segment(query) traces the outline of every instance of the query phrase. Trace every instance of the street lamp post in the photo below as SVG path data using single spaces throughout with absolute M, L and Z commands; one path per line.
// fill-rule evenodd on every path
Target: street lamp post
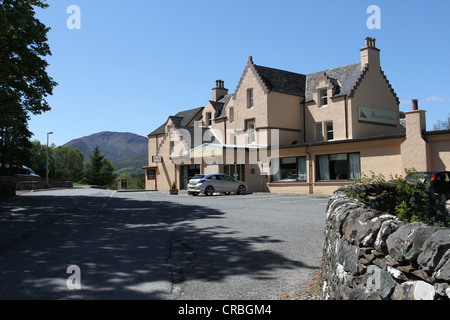
M 49 135 L 54 133 L 52 132 L 47 132 L 47 144 L 46 161 L 46 186 L 48 189 L 49 183 L 49 171 L 48 167 L 49 157 Z

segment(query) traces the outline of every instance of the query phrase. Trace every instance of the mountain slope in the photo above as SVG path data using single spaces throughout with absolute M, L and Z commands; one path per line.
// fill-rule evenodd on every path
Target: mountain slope
M 147 165 L 147 152 L 148 142 L 146 137 L 126 132 L 111 132 L 107 131 L 94 134 L 84 137 L 72 140 L 64 145 L 70 147 L 79 149 L 85 156 L 85 162 L 88 162 L 93 149 L 98 146 L 102 154 L 111 161 L 117 172 L 128 172 L 134 174 L 143 174 L 142 166 Z

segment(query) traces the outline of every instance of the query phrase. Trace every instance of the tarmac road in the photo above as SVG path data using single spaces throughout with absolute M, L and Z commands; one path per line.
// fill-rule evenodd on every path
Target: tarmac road
M 166 192 L 122 192 L 84 188 L 69 189 L 22 192 L 16 198 L 0 198 L 0 299 L 88 299 L 213 300 L 245 300 L 278 299 L 285 297 L 302 297 L 302 291 L 312 279 L 321 262 L 326 207 L 328 198 L 323 196 L 262 194 L 195 197 L 183 193 L 173 197 Z

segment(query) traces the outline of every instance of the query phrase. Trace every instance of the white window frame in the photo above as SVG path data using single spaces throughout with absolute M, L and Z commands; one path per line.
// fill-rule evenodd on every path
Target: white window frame
M 253 88 L 249 88 L 247 91 L 247 103 L 249 104 L 246 106 L 250 109 L 254 107 L 254 92 Z
M 328 105 L 328 92 L 327 88 L 323 88 L 318 90 L 319 100 L 319 107 L 327 107 Z M 326 103 L 323 103 L 323 102 L 325 99 Z
M 206 126 L 209 127 L 212 125 L 212 114 L 211 112 L 207 112 L 206 115 Z
M 325 123 L 326 139 L 327 141 L 331 141 L 334 140 L 334 132 L 333 121 L 326 121 Z M 328 124 L 329 126 L 331 123 L 331 130 L 329 130 Z M 331 133 L 332 138 L 330 140 L 329 135 Z

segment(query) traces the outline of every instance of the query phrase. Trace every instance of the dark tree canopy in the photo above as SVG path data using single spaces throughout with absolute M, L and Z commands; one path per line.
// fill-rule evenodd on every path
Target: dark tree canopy
M 40 0 L 0 0 L 0 116 L 0 171 L 5 165 L 22 164 L 28 156 L 31 145 L 29 140 L 32 134 L 28 129 L 29 114 L 35 115 L 51 110 L 45 98 L 53 93 L 53 89 L 57 84 L 47 73 L 48 64 L 44 57 L 51 55 L 50 47 L 47 42 L 47 34 L 49 29 L 35 17 L 35 8 L 45 8 L 49 5 Z
M 90 161 L 87 163 L 85 173 L 85 179 L 88 184 L 95 185 L 106 186 L 110 185 L 115 181 L 116 177 L 114 173 L 114 168 L 109 160 L 103 155 L 101 153 L 98 146 L 96 146 L 93 151 L 93 155 L 90 156 Z

